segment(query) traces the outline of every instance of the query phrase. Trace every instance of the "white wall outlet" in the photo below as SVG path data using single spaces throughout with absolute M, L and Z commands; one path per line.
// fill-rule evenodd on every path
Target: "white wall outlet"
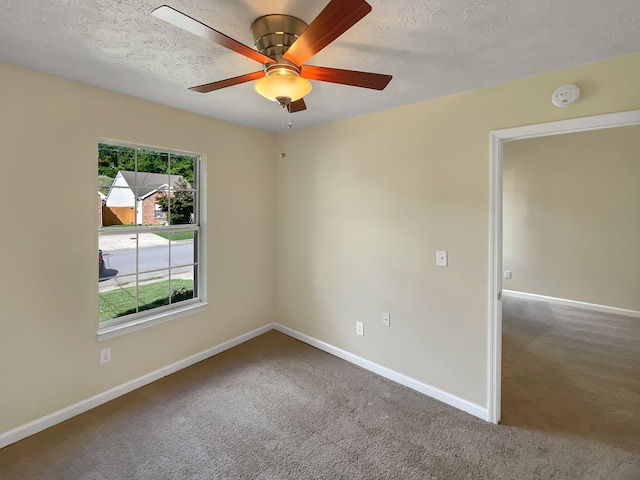
M 504 273 L 504 278 L 507 279 L 511 279 L 512 272 L 508 270 L 505 270 Z
M 388 313 L 384 313 L 383 316 L 382 324 L 385 326 L 389 327 L 390 325 L 390 314 Z
M 356 322 L 356 334 L 360 336 L 363 336 L 364 334 L 363 330 L 364 328 L 363 322 Z
M 100 363 L 103 364 L 111 361 L 111 349 L 109 348 L 105 348 L 100 351 Z
M 436 265 L 439 266 L 446 267 L 448 264 L 448 255 L 447 251 L 436 251 Z

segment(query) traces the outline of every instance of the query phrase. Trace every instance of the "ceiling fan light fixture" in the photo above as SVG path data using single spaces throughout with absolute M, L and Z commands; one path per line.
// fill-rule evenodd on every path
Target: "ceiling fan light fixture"
M 291 102 L 298 100 L 312 91 L 312 83 L 298 75 L 300 74 L 294 69 L 288 66 L 281 65 L 267 69 L 265 77 L 257 80 L 254 85 L 255 91 L 264 97 L 272 101 L 277 102 L 278 97 L 288 97 Z
M 308 109 L 303 99 L 312 89 L 311 80 L 379 90 L 383 90 L 393 77 L 389 75 L 308 65 L 307 61 L 365 17 L 373 8 L 364 0 L 328 0 L 328 4 L 309 25 L 297 17 L 284 14 L 269 14 L 256 19 L 251 26 L 255 49 L 250 47 L 167 5 L 160 6 L 151 12 L 153 16 L 185 31 L 201 37 L 262 64 L 263 70 L 191 87 L 191 91 L 206 93 L 256 80 L 253 88 L 261 95 L 287 109 L 290 114 Z M 304 78 L 300 75 L 303 70 Z

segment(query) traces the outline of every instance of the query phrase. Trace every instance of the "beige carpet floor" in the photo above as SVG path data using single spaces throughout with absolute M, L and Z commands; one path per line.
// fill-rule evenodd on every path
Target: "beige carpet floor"
M 503 305 L 502 424 L 523 427 L 553 434 L 572 435 L 640 454 L 640 318 L 636 318 L 559 305 L 537 300 L 526 300 L 505 295 Z
M 492 425 L 281 334 L 272 331 L 246 343 L 0 450 L 0 479 L 52 479 L 367 479 L 511 479 L 515 480 L 542 479 L 612 479 L 637 480 L 640 469 L 640 454 L 611 444 L 565 432 L 517 426 Z

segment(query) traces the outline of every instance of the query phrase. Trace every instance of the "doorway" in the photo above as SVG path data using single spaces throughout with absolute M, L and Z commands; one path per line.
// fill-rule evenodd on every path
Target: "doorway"
M 493 131 L 490 135 L 491 178 L 490 183 L 491 204 L 490 221 L 489 303 L 488 368 L 488 420 L 494 423 L 499 423 L 501 416 L 502 334 L 502 317 L 503 225 L 503 166 L 504 144 L 511 141 L 556 135 L 640 124 L 640 110 L 608 114 Z

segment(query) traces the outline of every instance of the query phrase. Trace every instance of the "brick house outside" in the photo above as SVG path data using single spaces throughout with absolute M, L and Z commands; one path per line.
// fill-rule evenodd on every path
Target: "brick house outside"
M 117 215 L 120 209 L 135 209 L 135 223 L 141 225 L 160 225 L 166 223 L 167 215 L 156 201 L 167 191 L 171 192 L 176 183 L 185 179 L 180 175 L 171 175 L 143 172 L 137 172 L 121 170 L 116 176 L 105 201 L 105 206 Z M 132 221 L 121 222 L 125 224 L 133 223 Z
M 157 191 L 142 199 L 141 203 L 142 215 L 142 224 L 148 224 L 152 225 L 163 224 L 166 220 L 166 213 L 162 211 L 162 210 L 156 200 L 165 195 L 163 193 Z

